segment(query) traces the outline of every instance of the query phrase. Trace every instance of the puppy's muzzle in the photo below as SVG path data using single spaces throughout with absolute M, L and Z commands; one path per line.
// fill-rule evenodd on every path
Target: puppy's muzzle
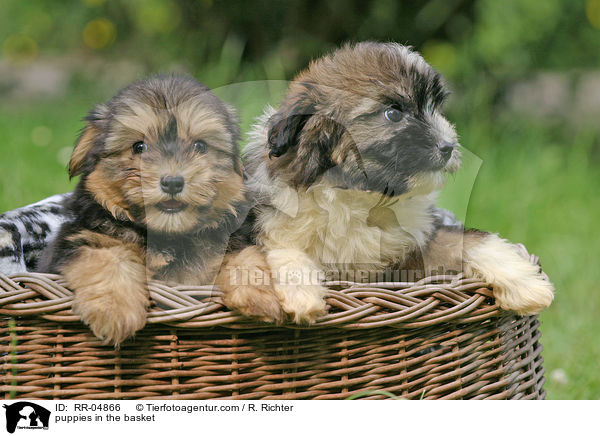
M 166 176 L 160 179 L 160 184 L 162 191 L 168 194 L 173 195 L 180 193 L 183 189 L 185 182 L 183 177 L 179 176 Z
M 437 146 L 442 156 L 446 161 L 450 158 L 455 147 L 455 144 L 452 143 L 448 141 L 441 141 Z
M 456 144 L 453 143 L 449 141 L 441 141 L 437 146 L 438 150 L 445 161 L 449 160 L 452 155 L 452 153 L 456 147 Z

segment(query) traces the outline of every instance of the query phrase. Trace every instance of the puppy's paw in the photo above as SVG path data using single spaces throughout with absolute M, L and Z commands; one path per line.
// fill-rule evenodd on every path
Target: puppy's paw
M 228 308 L 238 311 L 246 316 L 256 318 L 265 322 L 281 324 L 285 321 L 286 316 L 281 305 L 281 300 L 272 285 L 270 270 L 263 255 L 256 246 L 246 248 L 240 252 L 231 254 L 225 258 L 223 267 L 217 276 L 216 283 L 223 293 L 223 302 Z
M 288 314 L 292 321 L 297 324 L 312 324 L 321 316 L 327 314 L 326 307 L 325 297 L 327 290 L 325 287 L 318 285 L 274 285 L 283 299 L 282 308 Z
M 89 289 L 87 290 L 77 290 L 73 304 L 73 312 L 79 316 L 85 324 L 89 326 L 95 336 L 107 344 L 114 344 L 116 347 L 126 339 L 132 336 L 146 324 L 147 312 L 147 299 L 135 302 L 131 301 L 127 304 L 122 304 L 122 302 L 110 301 L 104 298 L 89 298 Z
M 554 287 L 541 273 L 530 271 L 532 272 L 524 272 L 518 276 L 506 278 L 498 283 L 492 282 L 494 289 L 494 295 L 499 306 L 506 310 L 512 310 L 521 315 L 531 315 L 536 314 L 549 307 L 553 300 L 554 296 Z
M 328 290 L 321 285 L 321 279 L 324 275 L 318 265 L 311 260 L 309 256 L 299 250 L 291 249 L 275 249 L 268 252 L 266 256 L 266 260 L 274 274 L 274 287 L 282 303 L 283 310 L 288 314 L 292 321 L 298 324 L 312 324 L 321 316 L 326 314 L 326 306 L 325 297 Z
M 226 306 L 232 310 L 236 310 L 248 317 L 256 318 L 261 321 L 270 323 L 281 324 L 285 321 L 285 313 L 278 298 L 273 291 L 258 287 L 247 285 L 242 285 L 231 288 L 228 292 L 224 294 L 223 301 Z
M 62 268 L 62 273 L 68 284 L 74 291 L 73 312 L 81 317 L 82 321 L 89 326 L 95 336 L 107 343 L 118 345 L 145 325 L 149 303 L 145 267 L 136 254 L 124 247 L 119 245 L 108 248 L 98 248 L 82 247 L 79 251 L 77 257 Z
M 465 273 L 470 276 L 482 278 L 493 286 L 494 297 L 501 308 L 514 311 L 521 315 L 530 315 L 539 313 L 550 305 L 554 296 L 554 287 L 540 270 L 538 266 L 533 264 L 521 254 L 518 248 L 495 235 L 487 235 L 483 240 L 465 252 Z

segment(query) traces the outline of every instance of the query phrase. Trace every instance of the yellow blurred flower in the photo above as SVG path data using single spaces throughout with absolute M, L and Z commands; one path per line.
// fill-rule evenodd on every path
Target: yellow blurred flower
M 594 27 L 600 29 L 600 0 L 588 0 L 586 6 L 586 14 L 589 21 Z
M 8 62 L 21 65 L 26 64 L 33 60 L 38 54 L 38 47 L 36 41 L 27 35 L 19 34 L 13 34 L 6 38 L 2 46 L 2 52 L 3 56 Z
M 116 28 L 112 22 L 105 18 L 101 18 L 90 21 L 83 30 L 82 35 L 84 43 L 89 47 L 93 49 L 101 49 L 111 44 L 116 39 Z

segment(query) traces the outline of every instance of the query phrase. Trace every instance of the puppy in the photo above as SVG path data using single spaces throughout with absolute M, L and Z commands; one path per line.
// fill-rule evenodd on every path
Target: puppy
M 0 214 L 0 273 L 9 274 L 35 270 L 41 254 L 50 241 L 55 237 L 62 224 L 70 219 L 63 207 L 62 204 L 69 194 L 62 194 L 53 196 L 31 205 Z
M 494 234 L 444 224 L 436 215 L 435 196 L 444 184 L 446 174 L 455 172 L 460 167 L 460 151 L 455 129 L 442 115 L 441 108 L 447 95 L 442 79 L 417 53 L 404 46 L 393 43 L 365 42 L 346 46 L 314 62 L 296 77 L 277 110 L 268 110 L 255 127 L 245 155 L 250 188 L 263 204 L 256 209 L 258 247 L 267 259 L 264 265 L 257 260 L 255 270 L 272 270 L 276 280 L 266 286 L 230 286 L 227 290 L 231 304 L 248 313 L 252 302 L 265 302 L 251 311 L 264 319 L 280 320 L 280 311 L 297 323 L 310 323 L 325 312 L 323 277 L 330 272 L 358 281 L 357 271 L 412 270 L 425 274 L 462 272 L 492 284 L 496 300 L 501 308 L 523 314 L 534 314 L 547 307 L 553 299 L 553 286 L 537 268 L 519 254 L 516 247 Z M 257 253 L 241 252 L 237 263 L 239 267 L 250 268 Z
M 212 283 L 220 266 L 230 235 L 244 217 L 247 205 L 238 145 L 239 133 L 235 113 L 203 85 L 190 78 L 171 76 L 158 76 L 129 85 L 105 104 L 97 105 L 86 118 L 87 123 L 73 151 L 69 167 L 70 176 L 82 176 L 74 192 L 65 203 L 74 219 L 63 225 L 55 241 L 44 253 L 39 270 L 62 274 L 74 294 L 73 310 L 91 329 L 98 338 L 117 345 L 144 326 L 149 302 L 147 280 L 154 279 L 189 284 Z

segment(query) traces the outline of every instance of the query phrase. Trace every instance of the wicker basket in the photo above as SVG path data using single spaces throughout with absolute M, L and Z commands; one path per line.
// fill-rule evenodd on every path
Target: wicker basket
M 453 276 L 430 277 L 415 283 L 360 284 L 345 282 L 328 282 L 330 313 L 309 329 L 296 326 L 275 327 L 255 323 L 227 310 L 219 301 L 220 294 L 209 287 L 171 287 L 155 282 L 149 286 L 154 305 L 149 314 L 148 325 L 118 350 L 101 344 L 70 310 L 72 296 L 60 276 L 26 273 L 8 277 L 0 274 L 2 389 L 5 398 L 60 399 L 300 399 L 390 398 L 394 396 L 415 399 L 544 399 L 544 373 L 537 317 L 522 317 L 500 310 L 494 303 L 489 285 L 476 280 Z

